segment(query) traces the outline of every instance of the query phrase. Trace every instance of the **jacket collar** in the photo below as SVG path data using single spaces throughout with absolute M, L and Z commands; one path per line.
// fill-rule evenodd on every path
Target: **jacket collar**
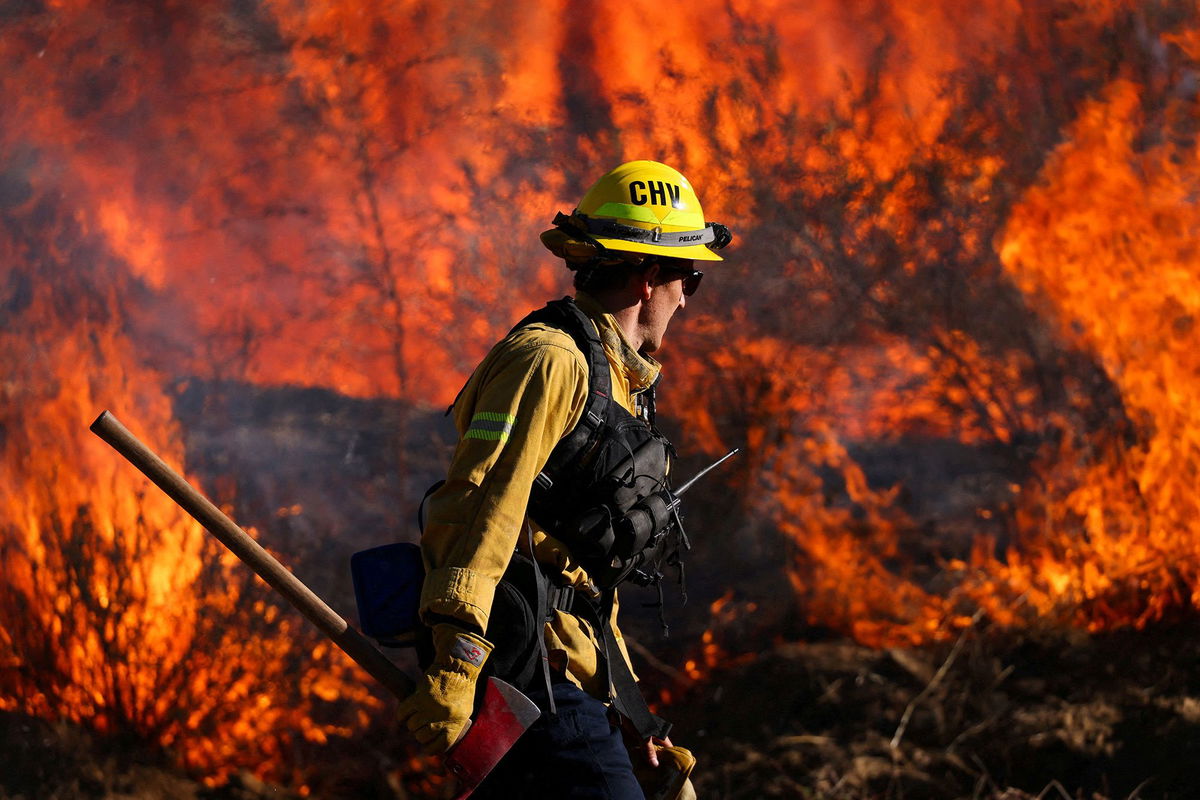
M 638 353 L 631 345 L 613 315 L 607 312 L 594 298 L 582 291 L 578 291 L 575 298 L 576 305 L 595 323 L 607 357 L 613 367 L 623 373 L 630 385 L 630 394 L 641 392 L 657 382 L 661 368 L 661 364 L 648 355 Z

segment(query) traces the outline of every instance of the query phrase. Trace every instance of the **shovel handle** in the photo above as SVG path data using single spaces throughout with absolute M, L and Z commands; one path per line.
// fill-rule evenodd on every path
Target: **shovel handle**
M 110 412 L 104 410 L 90 426 L 90 430 L 110 445 L 155 484 L 307 618 L 362 668 L 401 699 L 414 692 L 414 683 L 366 638 L 356 630 L 226 515 L 135 436 Z

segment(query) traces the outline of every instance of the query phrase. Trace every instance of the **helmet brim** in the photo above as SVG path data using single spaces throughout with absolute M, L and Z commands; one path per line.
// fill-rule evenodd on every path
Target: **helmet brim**
M 724 261 L 723 257 L 703 244 L 698 244 L 683 246 L 666 246 L 649 243 L 633 242 L 620 239 L 603 237 L 594 237 L 595 241 L 609 250 L 694 260 L 699 261 Z

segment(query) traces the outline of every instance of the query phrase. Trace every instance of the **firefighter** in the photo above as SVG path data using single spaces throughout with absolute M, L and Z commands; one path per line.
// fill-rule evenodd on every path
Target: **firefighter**
M 421 547 L 426 570 L 421 600 L 421 617 L 431 631 L 426 671 L 416 694 L 402 703 L 399 716 L 430 754 L 447 751 L 465 730 L 475 704 L 480 675 L 490 670 L 527 693 L 545 712 L 477 790 L 476 797 L 643 798 L 636 771 L 657 796 L 688 796 L 691 755 L 670 743 L 667 724 L 649 712 L 638 688 L 617 622 L 617 585 L 633 578 L 646 586 L 661 578 L 661 564 L 673 557 L 670 518 L 654 519 L 651 533 L 639 533 L 623 514 L 665 484 L 673 451 L 653 426 L 653 394 L 661 366 L 654 359 L 675 313 L 684 308 L 702 280 L 696 263 L 722 260 L 717 251 L 731 240 L 725 227 L 705 220 L 697 195 L 681 173 L 659 162 L 633 160 L 599 178 L 570 215 L 559 213 L 541 241 L 574 272 L 575 297 L 554 302 L 523 320 L 479 364 L 452 407 L 460 438 L 444 481 L 426 496 Z

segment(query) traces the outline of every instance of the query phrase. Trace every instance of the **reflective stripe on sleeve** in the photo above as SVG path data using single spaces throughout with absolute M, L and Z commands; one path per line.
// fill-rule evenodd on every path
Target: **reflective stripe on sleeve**
M 507 440 L 516 420 L 515 416 L 508 414 L 493 412 L 479 412 L 473 416 L 469 427 L 463 438 L 503 442 Z

